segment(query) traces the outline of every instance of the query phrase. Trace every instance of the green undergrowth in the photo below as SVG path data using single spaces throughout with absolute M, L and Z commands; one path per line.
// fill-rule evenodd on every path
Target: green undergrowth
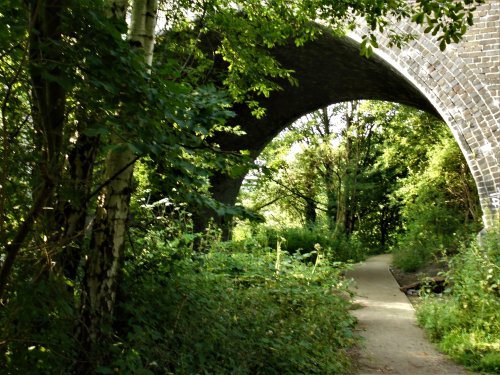
M 342 274 L 347 266 L 343 263 L 330 261 L 320 247 L 316 246 L 315 261 L 305 254 L 291 255 L 279 247 L 269 248 L 247 242 L 245 247 L 233 242 L 220 242 L 215 234 L 203 236 L 204 248 L 211 249 L 205 253 L 193 253 L 193 245 L 199 235 L 163 230 L 151 230 L 141 236 L 133 233 L 135 240 L 128 250 L 115 308 L 116 319 L 107 336 L 101 343 L 103 358 L 95 374 L 174 374 L 178 375 L 209 374 L 343 374 L 351 371 L 350 350 L 358 342 L 353 333 L 355 319 L 347 312 L 351 305 L 351 296 Z M 26 281 L 15 285 L 16 294 L 12 293 L 9 305 L 0 310 L 0 374 L 78 374 L 81 358 L 75 328 L 78 321 L 78 295 L 72 295 L 71 282 L 57 278 L 55 273 L 46 273 L 35 283 Z
M 453 216 L 453 212 L 449 212 L 443 209 L 439 209 L 433 207 L 425 214 L 429 216 L 424 220 L 420 217 L 409 223 L 406 232 L 396 236 L 397 240 L 397 244 L 392 248 L 393 256 L 393 262 L 395 266 L 407 272 L 413 272 L 427 265 L 436 261 L 443 253 L 450 254 L 456 254 L 461 245 L 471 243 L 470 239 L 479 229 L 475 223 L 468 225 L 449 219 Z M 453 225 L 449 223 L 453 221 Z
M 321 256 L 313 264 L 304 262 L 300 255 L 292 256 L 286 252 L 256 246 L 252 251 L 236 252 L 229 242 L 205 254 L 186 258 L 174 264 L 165 257 L 165 248 L 144 247 L 140 256 L 128 263 L 120 294 L 119 318 L 117 336 L 121 339 L 113 344 L 113 365 L 102 369 L 102 373 L 113 372 L 132 374 L 344 374 L 350 370 L 349 350 L 356 342 L 353 332 L 355 320 L 348 312 L 350 296 L 341 274 L 345 267 L 342 263 L 331 263 Z
M 363 260 L 366 256 L 367 249 L 355 235 L 348 236 L 341 234 L 335 234 L 320 226 L 277 228 L 260 225 L 259 226 L 247 228 L 238 228 L 238 230 L 248 230 L 243 234 L 244 240 L 238 241 L 237 244 L 247 248 L 252 248 L 256 245 L 260 247 L 275 247 L 279 241 L 282 248 L 291 254 L 310 254 L 313 261 L 319 245 L 320 249 L 319 251 L 327 257 L 336 261 L 351 262 L 355 262 Z
M 500 233 L 494 233 L 484 240 L 482 246 L 475 244 L 464 248 L 450 260 L 450 269 L 446 276 L 450 285 L 443 297 L 437 297 L 430 295 L 425 296 L 417 311 L 418 321 L 424 327 L 431 339 L 437 342 L 440 349 L 449 355 L 458 362 L 476 371 L 484 371 L 490 373 L 500 373 L 500 252 L 499 247 Z

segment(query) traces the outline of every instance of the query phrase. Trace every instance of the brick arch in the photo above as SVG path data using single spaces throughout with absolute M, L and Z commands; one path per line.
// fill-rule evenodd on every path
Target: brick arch
M 475 180 L 483 210 L 483 222 L 486 227 L 498 226 L 500 210 L 500 118 L 499 97 L 500 75 L 499 67 L 500 59 L 500 2 L 488 1 L 478 9 L 476 24 L 459 45 L 450 45 L 444 53 L 439 50 L 437 41 L 428 35 L 424 35 L 417 25 L 407 23 L 399 27 L 401 31 L 421 35 L 418 39 L 412 42 L 402 50 L 387 47 L 387 38 L 379 35 L 381 48 L 377 49 L 376 54 L 396 69 L 422 93 L 437 111 L 442 119 L 447 123 L 463 153 Z M 348 36 L 359 42 L 361 33 L 353 33 Z
M 448 124 L 466 159 L 477 186 L 483 211 L 483 221 L 486 228 L 497 226 L 500 209 L 500 145 L 499 110 L 500 76 L 498 69 L 500 62 L 500 4 L 490 0 L 480 7 L 477 16 L 476 25 L 461 43 L 450 47 L 444 52 L 439 51 L 437 42 L 419 31 L 412 23 L 400 24 L 401 31 L 418 33 L 420 37 L 402 49 L 382 47 L 368 60 L 359 56 L 359 34 L 352 34 L 341 38 L 325 32 L 322 36 L 302 47 L 291 45 L 278 48 L 272 52 L 284 67 L 294 70 L 299 84 L 295 87 L 283 82 L 283 90 L 274 93 L 262 103 L 267 110 L 266 117 L 256 120 L 244 106 L 234 108 L 237 114 L 235 124 L 240 125 L 246 132 L 246 136 L 221 135 L 214 140 L 225 150 L 250 150 L 255 157 L 286 126 L 299 117 L 326 105 L 357 99 L 375 99 L 403 103 L 436 114 Z M 212 180 L 212 192 L 215 198 L 225 203 L 234 204 L 243 178 L 233 179 L 223 175 L 215 175 Z M 379 36 L 381 46 L 388 44 L 384 36 Z

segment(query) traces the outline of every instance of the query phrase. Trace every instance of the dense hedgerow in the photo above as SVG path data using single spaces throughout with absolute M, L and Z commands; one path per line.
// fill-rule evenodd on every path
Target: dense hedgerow
M 477 233 L 481 227 L 481 210 L 473 178 L 469 172 L 460 149 L 452 137 L 448 135 L 439 139 L 427 151 L 426 161 L 422 161 L 421 166 L 411 171 L 408 176 L 399 181 L 399 187 L 391 196 L 401 204 L 402 224 L 402 232 L 395 234 L 396 243 L 393 247 L 394 259 L 394 264 L 405 271 L 415 271 L 433 261 L 444 252 L 448 254 L 455 254 L 462 244 L 470 242 L 471 235 Z
M 431 339 L 438 342 L 439 348 L 457 361 L 473 369 L 495 373 L 500 373 L 500 255 L 499 245 L 500 233 L 493 233 L 484 241 L 483 246 L 474 244 L 461 250 L 459 254 L 452 258 L 450 264 L 450 270 L 447 275 L 450 282 L 450 287 L 444 297 L 437 298 L 430 295 L 425 297 L 417 312 L 418 321 L 426 330 Z
M 330 265 L 322 258 L 314 265 L 307 265 L 284 252 L 276 253 L 267 248 L 245 253 L 231 253 L 231 246 L 227 245 L 214 251 L 178 262 L 173 266 L 161 261 L 166 250 L 152 252 L 144 248 L 140 256 L 126 266 L 127 271 L 121 293 L 119 341 L 114 344 L 114 365 L 101 369 L 103 373 L 114 371 L 130 374 L 311 374 L 342 374 L 348 372 L 350 365 L 348 350 L 356 343 L 353 334 L 354 318 L 348 314 L 349 295 L 341 276 L 342 269 L 339 264 Z

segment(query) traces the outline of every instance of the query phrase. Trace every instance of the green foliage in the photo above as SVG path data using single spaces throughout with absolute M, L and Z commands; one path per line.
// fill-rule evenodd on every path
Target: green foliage
M 329 240 L 325 233 L 318 229 L 314 228 L 291 227 L 280 230 L 269 228 L 264 229 L 267 235 L 266 244 L 267 242 L 271 246 L 275 245 L 278 241 L 282 241 L 282 249 L 292 254 L 299 253 L 305 254 L 313 252 L 316 244 L 318 244 L 325 249 L 329 244 Z
M 427 156 L 421 163 L 421 169 L 410 172 L 409 176 L 399 182 L 399 189 L 392 195 L 403 205 L 402 212 L 405 231 L 399 236 L 397 245 L 394 250 L 394 261 L 395 265 L 407 271 L 414 271 L 445 251 L 451 254 L 457 251 L 459 244 L 467 240 L 471 234 L 479 231 L 479 206 L 471 175 L 468 171 L 460 150 L 450 135 L 445 133 L 436 144 L 428 149 Z
M 7 296 L 8 304 L 0 308 L 0 336 L 3 340 L 0 344 L 0 373 L 5 374 L 48 375 L 58 373 L 67 373 L 73 364 L 78 348 L 73 332 L 74 324 L 77 318 L 77 312 L 74 306 L 73 296 L 69 281 L 57 279 L 46 270 L 43 270 L 36 281 L 23 281 L 19 278 L 15 285 L 15 291 Z
M 218 171 L 237 177 L 247 168 L 239 154 L 226 154 L 210 140 L 219 132 L 239 133 L 238 129 L 225 124 L 234 114 L 228 109 L 236 102 L 244 102 L 258 115 L 264 114 L 257 101 L 280 88 L 277 82 L 285 80 L 294 84 L 293 72 L 281 67 L 271 55 L 271 48 L 292 42 L 301 46 L 323 30 L 310 22 L 321 18 L 335 33 L 354 26 L 355 16 L 365 17 L 373 31 L 389 27 L 388 18 L 409 18 L 409 10 L 403 1 L 239 1 L 219 0 L 197 1 L 165 1 L 168 28 L 189 34 L 171 41 L 170 49 L 160 50 L 151 68 L 145 64 L 141 48 L 134 48 L 126 37 L 126 21 L 108 19 L 104 1 L 28 2 L 8 0 L 0 2 L 0 55 L 1 103 L 0 244 L 4 250 L 13 243 L 20 251 L 11 273 L 4 259 L 17 252 L 1 251 L 0 263 L 7 272 L 1 288 L 7 286 L 0 312 L 0 370 L 5 373 L 46 374 L 75 372 L 84 349 L 79 347 L 77 333 L 83 335 L 79 302 L 86 280 L 84 261 L 93 255 L 87 251 L 91 231 L 104 229 L 84 221 L 95 216 L 96 197 L 107 184 L 103 163 L 106 153 L 127 147 L 143 162 L 137 179 L 139 199 L 133 198 L 128 235 L 130 246 L 125 259 L 117 259 L 119 275 L 122 260 L 125 264 L 117 298 L 115 327 L 104 327 L 116 341 L 99 343 L 103 358 L 113 359 L 95 370 L 99 373 L 216 373 L 345 373 L 348 364 L 345 350 L 352 344 L 352 319 L 346 312 L 348 303 L 343 297 L 339 270 L 325 261 L 307 265 L 303 257 L 283 255 L 278 262 L 269 250 L 254 252 L 256 243 L 248 240 L 243 246 L 245 253 L 227 254 L 241 244 L 219 244 L 216 230 L 203 236 L 192 234 L 191 220 L 180 203 L 193 203 L 196 208 L 208 206 L 218 213 L 240 214 L 242 210 L 224 207 L 207 198 L 209 177 Z M 331 238 L 323 234 L 301 231 L 285 233 L 292 247 L 307 246 L 308 251 L 338 259 L 357 259 L 362 252 L 357 236 Z M 66 111 L 50 130 L 37 123 L 37 84 L 29 74 L 39 69 L 42 83 L 57 86 L 63 93 L 59 98 Z M 442 2 L 444 7 L 424 9 L 414 22 L 444 20 L 444 45 L 463 33 L 464 8 L 449 8 L 457 2 Z M 60 39 L 38 43 L 34 40 L 43 32 L 32 27 L 42 16 L 58 21 L 62 23 L 48 32 L 61 33 Z M 55 190 L 43 202 L 43 214 L 30 214 L 42 179 Z M 213 51 L 201 50 L 199 41 L 215 33 L 219 38 Z M 191 253 L 196 241 L 203 241 L 212 252 L 195 257 Z M 367 56 L 377 41 L 371 34 L 361 48 Z M 211 77 L 215 62 L 228 69 L 223 76 Z M 57 165 L 57 160 L 65 160 L 53 175 L 43 167 Z M 110 287 L 108 302 L 115 291 Z M 21 232 L 21 241 L 12 241 Z
M 418 321 L 426 330 L 431 338 L 438 342 L 439 347 L 457 361 L 475 370 L 498 373 L 500 369 L 500 295 L 499 291 L 500 273 L 500 252 L 498 247 L 500 236 L 498 232 L 491 232 L 487 238 L 482 239 L 482 247 L 475 243 L 461 250 L 450 262 L 450 271 L 446 274 L 449 281 L 449 288 L 442 298 L 427 296 L 417 310 Z
M 401 191 L 401 197 L 394 192 L 408 184 L 408 173 L 422 169 L 431 153 L 428 148 L 445 134 L 451 138 L 445 124 L 420 111 L 392 103 L 365 101 L 331 106 L 309 115 L 296 122 L 269 144 L 260 156 L 258 163 L 263 166 L 259 172 L 254 172 L 243 187 L 242 199 L 244 203 L 261 211 L 271 225 L 311 225 L 307 221 L 307 202 L 313 202 L 317 216 L 317 225 L 328 226 L 330 231 L 347 235 L 355 235 L 355 242 L 359 242 L 372 253 L 387 251 L 397 240 L 396 234 L 403 229 L 403 212 L 412 213 L 413 207 L 403 211 L 403 203 L 412 201 L 410 195 Z M 458 148 L 450 146 L 452 157 L 443 158 L 442 163 L 450 172 L 439 188 L 444 190 L 448 184 L 453 187 L 453 193 L 471 201 L 463 207 L 472 207 L 475 197 L 472 179 L 461 172 L 465 165 L 456 152 Z M 457 210 L 460 205 L 453 203 Z M 344 241 L 337 238 L 336 243 Z
M 362 260 L 366 255 L 366 250 L 356 236 L 347 237 L 341 234 L 334 234 L 318 226 L 304 228 L 300 227 L 292 227 L 280 229 L 259 225 L 252 230 L 251 233 L 247 233 L 245 239 L 239 241 L 244 243 L 248 241 L 255 244 L 254 240 L 262 247 L 275 247 L 279 242 L 282 249 L 291 254 L 297 255 L 304 261 L 314 263 L 318 255 L 324 260 L 336 262 L 354 262 Z
M 418 2 L 420 9 L 412 16 L 412 20 L 416 23 L 426 25 L 424 32 L 436 35 L 439 33 L 437 40 L 440 41 L 439 46 L 441 51 L 445 50 L 446 46 L 453 42 L 457 43 L 465 33 L 468 27 L 473 25 L 473 14 L 476 4 L 484 3 L 484 0 L 469 0 L 462 2 L 450 3 L 446 4 L 438 0 L 425 0 Z M 446 18 L 447 22 L 443 22 Z
M 27 16 L 21 0 L 11 0 L 0 3 L 0 80 L 2 84 L 0 91 L 0 121 L 1 129 L 0 154 L 2 155 L 0 165 L 0 246 L 12 240 L 25 212 L 29 211 L 29 205 L 31 201 L 30 190 L 31 174 L 26 166 L 33 162 L 33 150 L 29 146 L 28 140 L 34 133 L 28 124 L 30 110 L 29 95 L 29 76 L 25 64 L 28 45 L 28 35 L 26 31 Z
M 168 273 L 164 272 L 166 266 L 165 254 L 172 250 L 167 247 L 160 249 L 144 247 L 142 255 L 152 259 L 151 266 L 139 273 L 136 265 L 137 256 L 130 260 L 125 267 L 127 271 L 121 289 L 120 314 L 118 324 L 121 338 L 114 346 L 114 363 L 108 370 L 134 374 L 171 372 L 177 374 L 212 373 L 223 374 L 295 374 L 299 373 L 338 374 L 345 373 L 349 366 L 347 351 L 355 342 L 352 330 L 354 321 L 347 311 L 349 304 L 346 286 L 340 276 L 342 268 L 320 264 L 315 269 L 282 252 L 277 274 L 276 252 L 257 248 L 245 253 L 234 252 L 232 244 L 228 243 L 207 254 L 172 263 Z
M 184 208 L 162 202 L 155 204 L 138 206 L 136 221 L 130 233 L 131 245 L 127 251 L 122 279 L 117 296 L 116 317 L 112 330 L 113 341 L 99 343 L 108 360 L 96 368 L 96 373 L 159 374 L 169 373 L 182 374 L 206 373 L 229 374 L 295 374 L 299 373 L 342 374 L 350 369 L 349 349 L 357 342 L 353 334 L 354 319 L 348 312 L 350 297 L 346 282 L 341 275 L 345 266 L 339 262 L 334 263 L 322 258 L 313 264 L 304 262 L 304 256 L 294 256 L 282 251 L 278 254 L 270 248 L 248 243 L 244 251 L 239 251 L 241 244 L 231 242 L 220 243 L 217 233 L 208 232 L 201 240 L 211 244 L 211 251 L 205 254 L 192 253 L 193 243 L 200 236 L 191 234 L 189 215 Z M 78 317 L 73 292 L 74 282 L 52 279 L 54 274 L 44 271 L 36 283 L 28 279 L 15 285 L 8 297 L 9 304 L 0 311 L 3 362 L 0 370 L 10 373 L 37 374 L 71 373 L 80 366 L 79 349 L 74 330 Z M 323 254 L 322 248 L 316 245 L 315 250 Z M 34 271 L 23 268 L 29 274 Z

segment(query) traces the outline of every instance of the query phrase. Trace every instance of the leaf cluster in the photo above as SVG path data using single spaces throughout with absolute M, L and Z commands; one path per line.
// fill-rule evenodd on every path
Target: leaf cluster
M 421 0 L 417 2 L 418 10 L 412 17 L 412 21 L 425 26 L 424 32 L 438 37 L 440 51 L 444 51 L 447 45 L 453 42 L 458 43 L 469 27 L 473 25 L 473 13 L 477 5 L 484 3 L 484 0 L 466 0 L 462 2 L 449 2 L 437 0 Z

